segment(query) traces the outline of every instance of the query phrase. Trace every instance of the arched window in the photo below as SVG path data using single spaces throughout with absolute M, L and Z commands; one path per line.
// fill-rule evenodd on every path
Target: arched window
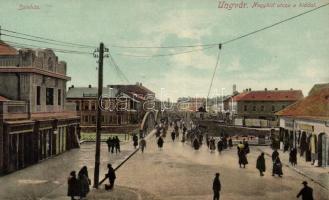
M 55 70 L 54 69 L 53 61 L 51 57 L 49 58 L 48 59 L 48 69 L 51 71 Z

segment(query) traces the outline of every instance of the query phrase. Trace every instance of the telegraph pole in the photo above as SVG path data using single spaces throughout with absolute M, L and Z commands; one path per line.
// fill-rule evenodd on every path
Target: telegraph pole
M 103 93 L 103 66 L 104 52 L 108 52 L 108 48 L 104 48 L 104 44 L 100 42 L 100 46 L 99 49 L 95 50 L 94 53 L 94 57 L 98 57 L 99 58 L 98 63 L 98 98 L 97 109 L 96 130 L 96 144 L 95 159 L 94 180 L 94 185 L 93 187 L 97 189 L 99 185 L 99 177 L 100 157 L 100 146 L 102 119 L 102 112 L 100 104 L 102 99 L 101 100 Z M 96 54 L 98 51 L 99 55 Z

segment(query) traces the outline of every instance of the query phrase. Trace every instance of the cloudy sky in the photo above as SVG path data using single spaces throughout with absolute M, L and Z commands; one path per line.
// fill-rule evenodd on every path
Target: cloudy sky
M 141 82 L 160 96 L 161 88 L 165 88 L 164 99 L 170 98 L 175 99 L 181 96 L 206 96 L 218 53 L 217 47 L 191 53 L 173 56 L 149 57 L 135 57 L 122 55 L 152 55 L 173 53 L 193 50 L 193 48 L 157 49 L 136 49 L 118 48 L 113 46 L 165 46 L 207 44 L 220 43 L 311 9 L 298 7 L 294 8 L 250 8 L 226 10 L 218 8 L 218 1 L 214 0 L 127 0 L 123 1 L 115 0 L 74 0 L 12 1 L 0 0 L 0 25 L 5 29 L 59 40 L 96 46 L 102 41 L 109 49 L 118 65 L 128 78 L 131 83 Z M 220 56 L 220 63 L 215 77 L 211 96 L 221 93 L 221 88 L 225 88 L 225 94 L 232 93 L 232 85 L 236 84 L 239 91 L 245 88 L 260 89 L 268 88 L 291 89 L 302 89 L 305 96 L 314 83 L 329 82 L 329 28 L 328 24 L 329 16 L 329 6 L 318 10 L 267 30 L 228 44 L 223 46 Z M 57 53 L 60 60 L 65 60 L 68 64 L 68 74 L 73 78 L 67 85 L 84 86 L 91 84 L 97 86 L 96 59 L 89 55 L 81 55 Z M 104 84 L 126 83 L 117 74 L 109 59 L 105 59 L 104 70 Z M 2 39 L 12 41 L 49 47 L 68 49 L 73 48 L 36 43 L 2 36 Z M 307 0 L 319 6 L 327 2 L 323 0 Z M 75 49 L 81 51 L 94 51 L 91 49 Z M 266 2 L 282 2 L 274 0 L 269 0 Z M 36 9 L 25 8 L 31 5 Z M 244 0 L 250 4 L 254 1 Z M 299 1 L 291 0 L 291 4 Z

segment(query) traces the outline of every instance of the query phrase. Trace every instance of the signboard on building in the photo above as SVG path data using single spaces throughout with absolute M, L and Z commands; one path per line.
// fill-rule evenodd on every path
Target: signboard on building
M 298 124 L 298 128 L 303 131 L 310 132 L 314 132 L 314 126 L 313 125 L 305 124 Z

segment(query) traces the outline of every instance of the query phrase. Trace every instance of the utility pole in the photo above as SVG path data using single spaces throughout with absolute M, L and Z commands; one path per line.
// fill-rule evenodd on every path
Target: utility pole
M 103 64 L 104 52 L 108 52 L 108 48 L 104 48 L 104 44 L 100 42 L 100 46 L 99 49 L 95 50 L 94 53 L 94 57 L 99 58 L 98 63 L 98 98 L 97 109 L 96 130 L 96 144 L 95 159 L 94 180 L 94 185 L 93 187 L 97 189 L 99 185 L 99 177 L 100 157 L 100 146 L 102 119 L 102 112 L 100 104 L 102 100 L 103 90 Z M 96 54 L 98 51 L 99 55 Z M 105 57 L 107 57 L 106 54 Z

